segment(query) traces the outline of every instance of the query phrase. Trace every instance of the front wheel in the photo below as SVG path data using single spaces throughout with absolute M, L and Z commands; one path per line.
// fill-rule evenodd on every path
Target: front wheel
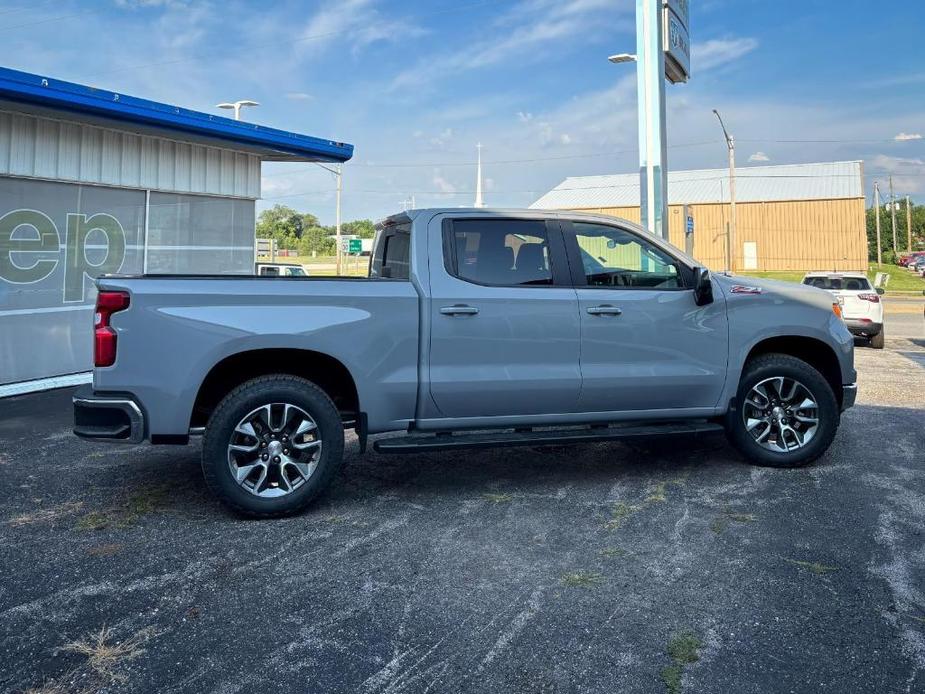
M 202 468 L 208 486 L 224 504 L 240 514 L 252 517 L 276 517 L 298 512 L 314 500 L 328 485 L 342 463 L 344 438 L 341 418 L 331 399 L 319 388 L 305 379 L 286 375 L 270 375 L 253 379 L 236 388 L 221 401 L 209 419 L 203 441 Z
M 747 362 L 737 393 L 736 404 L 726 415 L 725 427 L 728 439 L 751 464 L 776 467 L 795 467 L 808 464 L 823 454 L 832 442 L 839 423 L 840 415 L 838 404 L 831 387 L 822 374 L 805 362 L 792 356 L 780 354 L 767 354 Z

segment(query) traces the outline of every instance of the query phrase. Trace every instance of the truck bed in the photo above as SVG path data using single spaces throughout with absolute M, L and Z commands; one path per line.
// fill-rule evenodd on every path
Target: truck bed
M 123 291 L 130 295 L 130 307 L 111 316 L 119 340 L 115 365 L 94 370 L 95 391 L 117 392 L 129 386 L 147 408 L 148 435 L 176 436 L 188 432 L 196 396 L 205 376 L 230 356 L 270 348 L 277 357 L 288 351 L 305 350 L 335 355 L 354 376 L 359 399 L 378 415 L 368 423 L 371 431 L 403 428 L 415 411 L 418 358 L 419 293 L 412 282 L 359 278 L 158 275 L 110 276 L 98 280 L 100 290 Z

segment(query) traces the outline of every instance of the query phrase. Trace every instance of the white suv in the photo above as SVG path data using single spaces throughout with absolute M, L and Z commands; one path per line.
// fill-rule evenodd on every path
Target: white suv
M 843 319 L 852 334 L 869 340 L 871 347 L 881 350 L 884 346 L 883 305 L 881 298 L 883 288 L 874 289 L 865 274 L 861 272 L 810 272 L 803 279 L 803 284 L 820 288 L 828 291 L 836 297 L 841 307 Z

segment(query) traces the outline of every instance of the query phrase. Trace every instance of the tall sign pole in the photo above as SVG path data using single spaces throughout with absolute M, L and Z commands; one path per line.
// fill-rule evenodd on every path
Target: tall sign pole
M 688 81 L 690 68 L 689 17 L 688 0 L 637 0 L 636 7 L 637 41 L 637 84 L 641 211 L 642 226 L 655 235 L 668 240 L 667 151 L 665 79 L 675 83 Z
M 637 95 L 638 103 L 641 212 L 641 223 L 650 233 L 667 239 L 667 148 L 663 37 L 663 13 L 662 0 L 637 0 L 636 14 L 637 28 Z

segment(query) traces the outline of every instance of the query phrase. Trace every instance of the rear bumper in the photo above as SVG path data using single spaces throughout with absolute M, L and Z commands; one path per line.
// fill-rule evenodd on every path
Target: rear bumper
M 853 407 L 856 401 L 857 393 L 857 384 L 849 384 L 843 385 L 843 389 L 841 411 L 845 411 L 849 408 Z
M 142 409 L 132 397 L 124 394 L 95 394 L 90 386 L 83 386 L 73 395 L 74 415 L 74 424 L 73 433 L 79 437 L 88 440 L 133 443 L 139 443 L 145 438 L 145 419 Z
M 875 336 L 882 331 L 882 323 L 869 320 L 851 319 L 845 319 L 845 323 L 851 333 L 855 335 L 861 335 L 869 337 Z

